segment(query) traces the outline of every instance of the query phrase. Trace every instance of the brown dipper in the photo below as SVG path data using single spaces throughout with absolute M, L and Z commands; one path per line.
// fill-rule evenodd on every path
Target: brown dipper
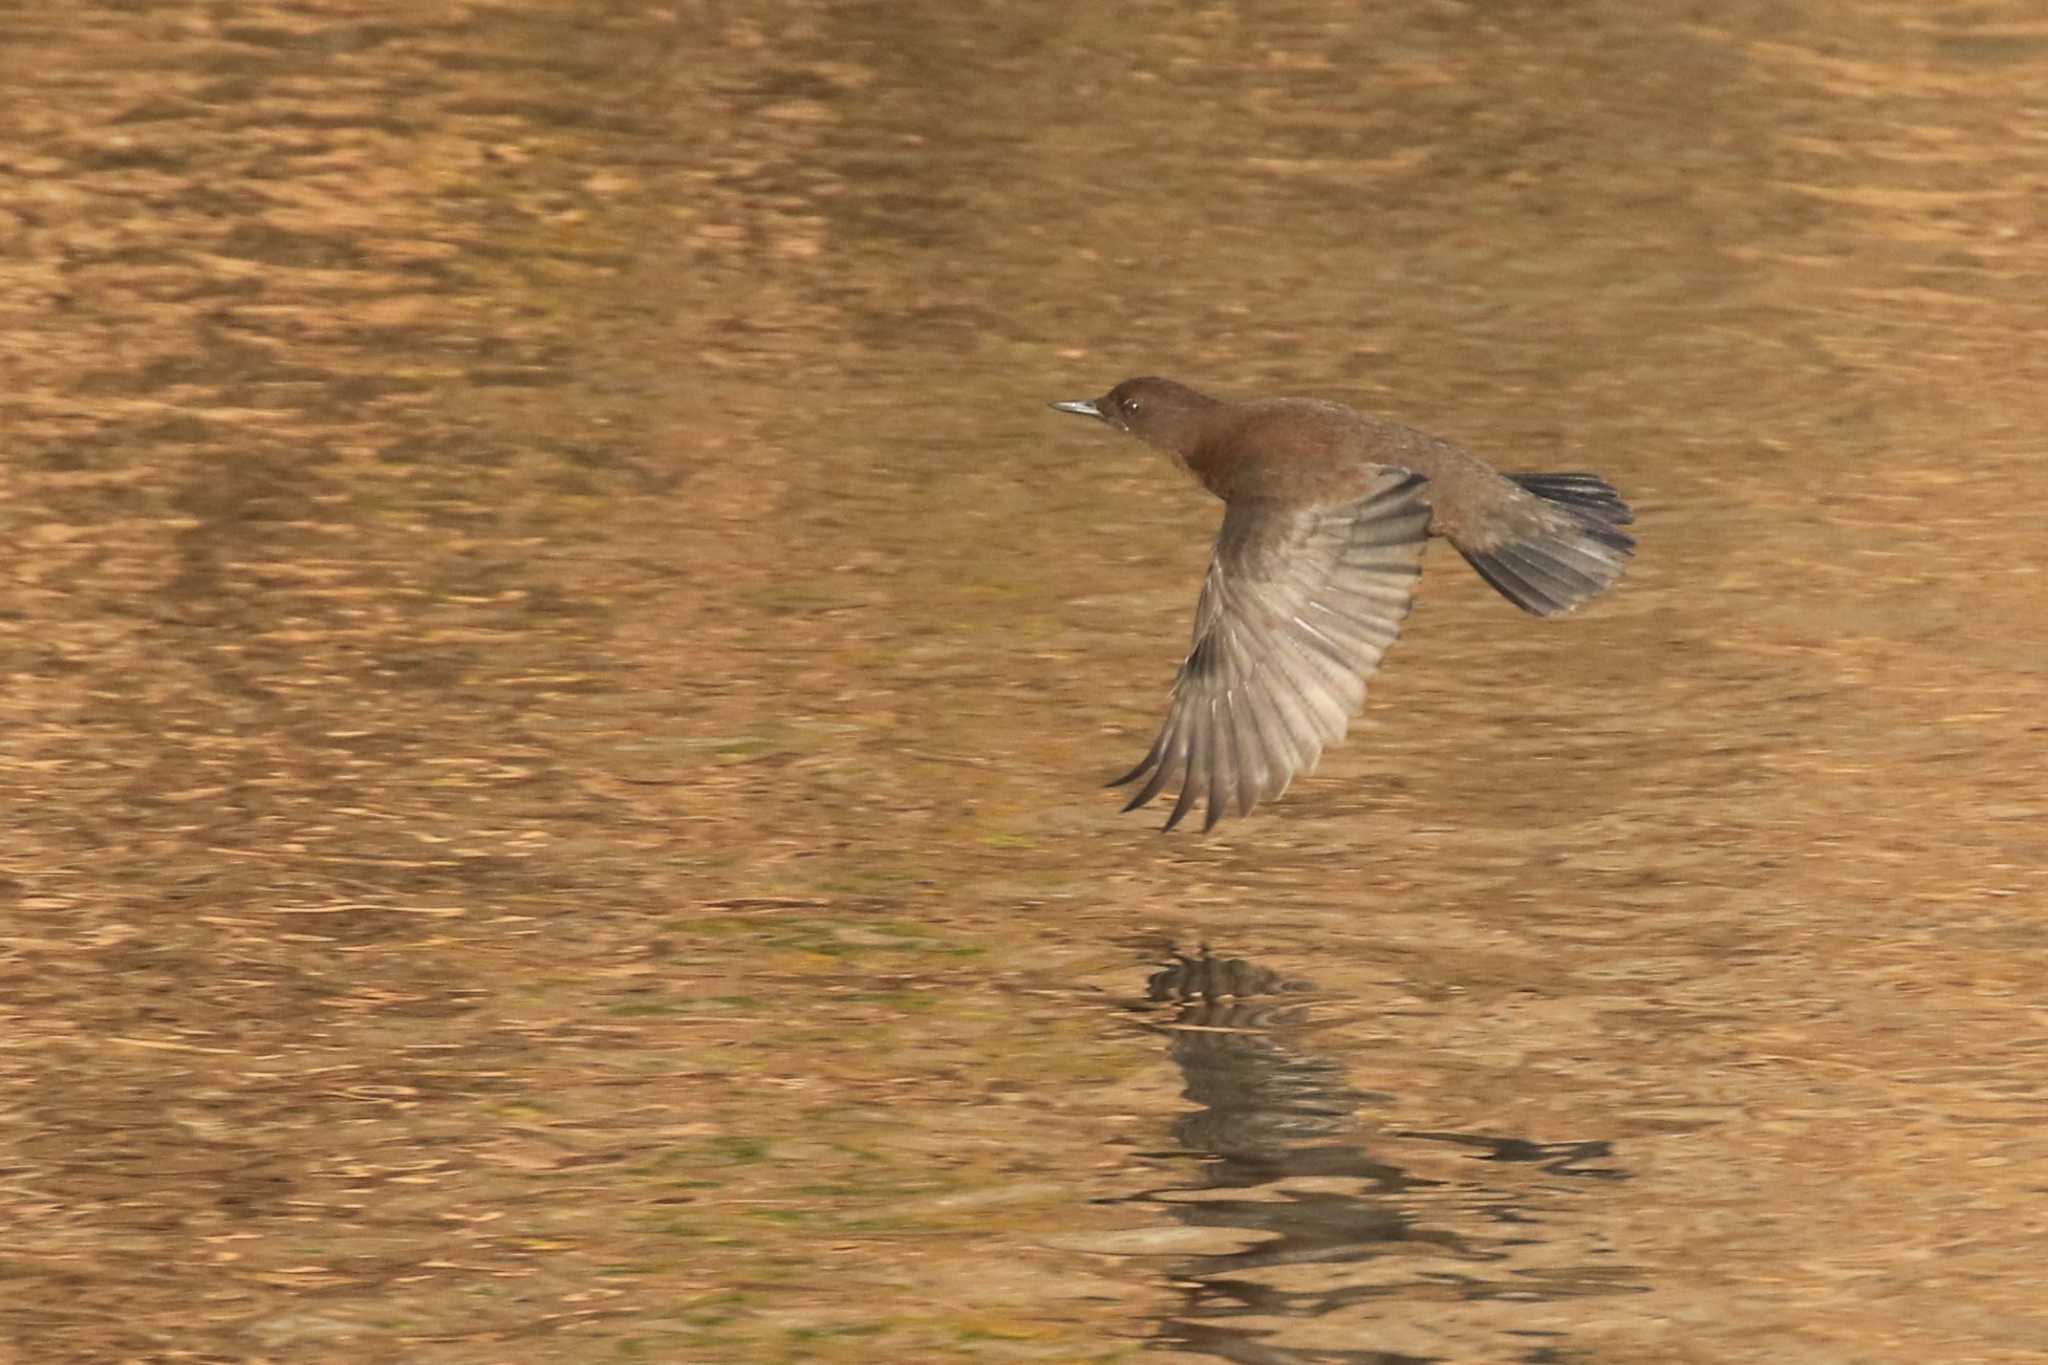
M 1205 832 L 1226 814 L 1242 815 L 1282 793 L 1296 773 L 1313 770 L 1325 745 L 1340 742 L 1364 701 L 1366 684 L 1407 615 L 1427 538 L 1445 536 L 1488 583 L 1525 611 L 1542 617 L 1573 610 L 1617 581 L 1635 543 L 1621 528 L 1634 518 L 1613 487 L 1591 473 L 1503 474 L 1455 444 L 1336 403 L 1303 398 L 1222 401 L 1167 379 L 1127 379 L 1099 399 L 1051 404 L 1057 410 L 1093 417 L 1163 450 L 1227 505 L 1195 617 L 1192 648 L 1177 674 L 1165 723 L 1145 759 L 1111 786 L 1146 779 L 1125 810 L 1145 805 L 1178 777 L 1181 789 L 1164 829 L 1173 830 L 1198 798 L 1206 800 Z

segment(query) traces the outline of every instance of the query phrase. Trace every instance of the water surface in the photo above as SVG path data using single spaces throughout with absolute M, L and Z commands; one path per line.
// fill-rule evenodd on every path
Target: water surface
M 2031 6 L 1910 3 L 1170 6 L 305 2 L 165 3 L 0 13 L 12 97 L 0 111 L 0 535 L 8 848 L 0 856 L 6 1337 L 33 1359 L 782 1360 L 2025 1360 L 2048 1351 L 2038 1278 L 2048 1117 L 2040 539 L 2048 324 L 2048 29 Z M 1600 469 L 1637 504 L 1643 552 L 1619 591 L 1566 622 L 1527 621 L 1439 554 L 1351 742 L 1257 819 L 1164 839 L 1098 787 L 1143 752 L 1179 654 L 1217 508 L 1150 452 L 1042 408 L 1143 371 L 1218 390 L 1337 396 L 1461 440 L 1512 468 Z M 1313 990 L 1141 1003 L 1161 951 L 1203 944 Z

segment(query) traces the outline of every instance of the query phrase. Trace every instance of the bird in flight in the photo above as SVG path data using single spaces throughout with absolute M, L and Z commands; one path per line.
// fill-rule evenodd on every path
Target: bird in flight
M 1632 513 L 1611 485 L 1591 473 L 1502 473 L 1458 445 L 1340 404 L 1303 398 L 1220 401 L 1170 379 L 1127 378 L 1099 399 L 1051 403 L 1056 410 L 1093 418 L 1159 448 L 1226 505 L 1196 613 L 1192 647 L 1178 671 L 1163 727 L 1143 761 L 1111 786 L 1143 782 L 1124 809 L 1146 805 L 1177 779 L 1180 790 L 1163 828 L 1173 830 L 1199 801 L 1205 803 L 1204 829 L 1280 796 L 1296 774 L 1312 770 L 1325 746 L 1342 740 L 1365 698 L 1366 682 L 1401 629 L 1428 538 L 1446 537 L 1488 583 L 1523 610 L 1544 617 L 1572 611 L 1615 583 L 1633 552 Z

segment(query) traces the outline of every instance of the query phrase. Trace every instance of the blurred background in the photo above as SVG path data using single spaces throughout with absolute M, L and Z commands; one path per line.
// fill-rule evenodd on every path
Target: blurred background
M 0 653 L 7 836 L 0 853 L 1 1333 L 22 1360 L 2038 1361 L 2048 1342 L 2039 1268 L 2048 1187 L 2042 429 L 2048 410 L 2048 18 L 2022 0 L 1619 3 L 948 4 L 89 0 L 0 7 Z M 1220 510 L 1155 452 L 1043 407 L 1158 372 L 1218 393 L 1330 396 L 1454 438 L 1508 469 L 1598 469 L 1635 503 L 1642 552 L 1618 590 L 1566 621 L 1524 619 L 1440 547 L 1352 740 L 1255 818 L 1164 838 L 1102 788 L 1151 741 Z

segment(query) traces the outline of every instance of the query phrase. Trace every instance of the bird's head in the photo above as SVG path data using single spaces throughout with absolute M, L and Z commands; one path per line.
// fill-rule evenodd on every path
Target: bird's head
M 1154 377 L 1141 377 L 1124 380 L 1098 399 L 1050 403 L 1055 410 L 1093 418 L 1184 459 L 1193 452 L 1201 436 L 1204 413 L 1217 402 L 1175 381 Z

